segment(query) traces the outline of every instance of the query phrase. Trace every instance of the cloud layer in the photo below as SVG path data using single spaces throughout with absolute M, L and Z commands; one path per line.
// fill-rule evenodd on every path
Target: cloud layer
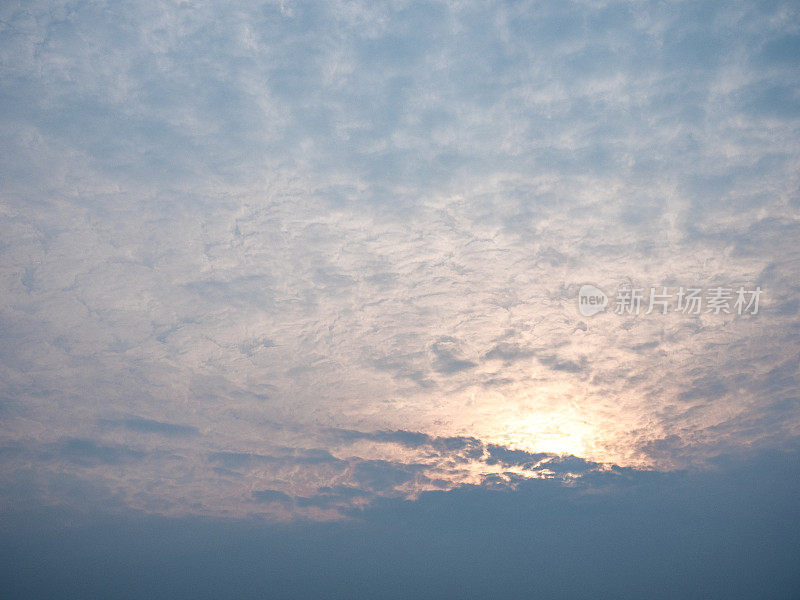
M 794 3 L 503 2 L 489 3 L 287 3 L 129 4 L 33 2 L 0 7 L 0 175 L 0 406 L 3 479 L 9 504 L 22 495 L 79 503 L 70 489 L 93 485 L 122 504 L 154 512 L 329 514 L 381 495 L 405 495 L 501 478 L 552 476 L 558 456 L 577 455 L 576 475 L 606 465 L 668 469 L 703 463 L 723 451 L 782 446 L 797 436 L 800 285 L 798 15 Z M 586 282 L 612 293 L 618 286 L 763 287 L 759 315 L 599 315 L 586 319 L 577 311 L 576 292 Z

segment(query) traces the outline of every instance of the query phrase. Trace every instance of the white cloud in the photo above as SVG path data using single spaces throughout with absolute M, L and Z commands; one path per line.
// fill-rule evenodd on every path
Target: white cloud
M 534 452 L 572 453 L 592 461 L 672 469 L 728 449 L 782 443 L 797 434 L 798 148 L 797 73 L 781 50 L 797 32 L 790 3 L 764 12 L 750 6 L 621 4 L 397 4 L 133 5 L 35 3 L 3 9 L 0 49 L 3 97 L 0 220 L 0 386 L 5 444 L 25 449 L 26 468 L 43 475 L 60 468 L 111 486 L 131 505 L 155 511 L 246 512 L 257 488 L 307 498 L 318 486 L 359 485 L 354 464 L 386 460 L 386 473 L 410 473 L 403 492 L 413 494 L 435 478 L 455 485 L 498 470 L 482 457 L 465 467 L 372 441 L 341 447 L 324 436 L 326 430 L 412 430 L 440 438 L 464 436 Z M 663 316 L 581 318 L 574 303 L 579 286 L 590 281 L 611 292 L 623 280 L 643 286 L 763 285 L 762 313 L 752 318 Z M 243 474 L 215 470 L 206 457 L 218 453 L 274 456 L 275 447 L 331 451 L 336 466 L 268 462 Z M 53 450 L 66 439 L 89 440 L 99 448 L 130 448 L 148 458 L 124 465 L 64 465 Z M 197 429 L 199 435 L 177 438 L 101 425 L 135 418 Z

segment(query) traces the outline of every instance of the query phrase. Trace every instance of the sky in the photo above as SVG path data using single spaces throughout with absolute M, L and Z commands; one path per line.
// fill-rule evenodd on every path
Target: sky
M 373 598 L 428 597 L 791 598 L 800 593 L 800 444 L 800 5 L 796 2 L 583 1 L 77 2 L 1 2 L 0 8 L 0 540 L 1 572 L 12 598 Z M 585 289 L 602 303 L 596 315 L 581 303 Z M 692 290 L 701 303 L 694 311 L 684 303 Z

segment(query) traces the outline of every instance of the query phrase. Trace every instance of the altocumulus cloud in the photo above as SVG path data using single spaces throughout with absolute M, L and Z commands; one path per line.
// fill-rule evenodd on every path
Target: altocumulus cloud
M 4 503 L 86 504 L 172 515 L 347 518 L 374 502 L 398 502 L 463 486 L 514 487 L 544 480 L 568 483 L 616 468 L 676 469 L 712 464 L 718 454 L 782 448 L 797 437 L 800 267 L 798 208 L 798 10 L 795 3 L 445 2 L 88 3 L 33 2 L 0 6 L 0 175 L 0 403 Z M 759 315 L 579 315 L 574 299 L 587 281 L 600 286 L 762 286 L 764 293 Z

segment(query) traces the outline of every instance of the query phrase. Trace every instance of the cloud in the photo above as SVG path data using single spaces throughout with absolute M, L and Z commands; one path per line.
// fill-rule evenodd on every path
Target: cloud
M 797 448 L 787 451 L 721 456 L 711 470 L 695 469 L 665 472 L 618 469 L 594 472 L 566 487 L 546 478 L 520 483 L 514 491 L 476 486 L 425 493 L 414 501 L 388 497 L 366 508 L 352 509 L 347 523 L 276 523 L 252 518 L 241 521 L 206 517 L 166 518 L 143 513 L 108 516 L 106 512 L 18 505 L 15 511 L 4 515 L 0 575 L 10 596 L 83 598 L 102 588 L 106 597 L 211 598 L 232 595 L 246 600 L 263 597 L 265 588 L 286 598 L 354 598 L 380 597 L 450 598 L 503 596 L 583 597 L 588 589 L 619 599 L 689 597 L 699 589 L 709 599 L 790 598 L 800 583 L 797 571 L 800 478 Z M 288 505 L 289 500 L 274 490 L 262 489 L 248 500 L 258 509 Z M 347 494 L 353 490 L 330 488 L 320 493 Z M 153 573 L 159 583 L 155 587 L 141 572 Z
M 387 461 L 377 460 L 358 462 L 355 466 L 354 479 L 361 485 L 371 490 L 376 491 L 393 490 L 399 486 L 410 481 L 414 478 L 414 471 L 419 471 L 421 466 L 415 465 L 399 465 L 393 464 Z
M 85 466 L 91 466 L 96 464 L 107 465 L 119 465 L 130 461 L 139 460 L 145 456 L 142 452 L 122 446 L 103 445 L 87 439 L 76 439 L 72 438 L 63 441 L 51 447 L 51 451 L 58 460 L 64 460 Z
M 292 501 L 290 497 L 284 493 L 276 490 L 261 490 L 252 492 L 253 497 L 257 502 L 270 503 L 291 504 Z
M 461 352 L 459 341 L 454 338 L 448 336 L 439 339 L 433 344 L 431 349 L 435 357 L 433 364 L 433 369 L 442 374 L 447 375 L 471 369 L 478 365 L 476 363 L 465 359 L 459 356 Z
M 109 425 L 122 427 L 130 431 L 145 433 L 151 433 L 169 436 L 189 436 L 199 434 L 197 428 L 189 426 L 163 422 L 155 420 L 138 417 L 130 417 L 116 421 L 110 421 L 106 423 Z
M 797 435 L 798 282 L 796 40 L 797 7 L 790 3 L 505 3 L 305 3 L 163 5 L 124 3 L 118 12 L 98 3 L 31 2 L 0 7 L 0 142 L 6 150 L 0 158 L 0 391 L 3 445 L 25 451 L 6 460 L 10 470 L 46 482 L 58 467 L 106 487 L 135 509 L 232 515 L 253 510 L 253 489 L 276 490 L 294 499 L 290 510 L 345 505 L 346 499 L 314 499 L 318 489 L 353 486 L 367 494 L 413 496 L 496 478 L 500 482 L 562 474 L 555 459 L 533 469 L 533 457 L 575 456 L 587 464 L 669 470 L 709 462 L 723 449 L 781 447 Z M 614 315 L 614 291 L 621 283 L 663 287 L 761 286 L 764 291 L 759 315 Z M 610 295 L 608 312 L 583 319 L 576 310 L 577 291 L 590 282 Z

